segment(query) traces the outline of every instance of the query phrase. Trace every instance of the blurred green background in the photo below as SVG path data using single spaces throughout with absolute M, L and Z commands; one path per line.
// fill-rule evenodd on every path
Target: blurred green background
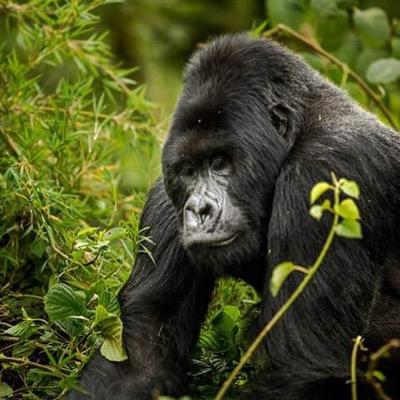
M 135 78 L 147 85 L 149 97 L 161 106 L 161 114 L 163 118 L 168 117 L 174 106 L 180 89 L 182 68 L 190 55 L 199 44 L 221 34 L 246 31 L 266 21 L 266 28 L 283 23 L 310 37 L 317 39 L 325 49 L 334 53 L 356 71 L 365 77 L 369 65 L 378 59 L 392 56 L 396 58 L 400 57 L 400 31 L 398 18 L 400 18 L 400 2 L 396 0 L 211 0 L 198 1 L 181 0 L 133 0 L 117 5 L 113 4 L 103 8 L 102 17 L 106 26 L 111 32 L 110 40 L 115 56 L 126 66 L 140 66 Z M 355 15 L 358 9 L 369 13 L 363 15 L 359 24 L 355 23 Z M 396 110 L 400 109 L 400 101 L 396 99 Z M 330 71 L 330 77 L 335 80 L 335 71 Z M 310 55 L 311 62 L 316 60 Z M 314 62 L 314 66 L 318 66 L 318 62 Z

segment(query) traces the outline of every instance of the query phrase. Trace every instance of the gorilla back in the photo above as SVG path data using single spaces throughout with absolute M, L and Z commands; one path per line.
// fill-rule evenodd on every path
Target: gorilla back
M 313 185 L 319 181 L 329 179 L 331 173 L 357 181 L 361 189 L 362 240 L 348 240 L 337 237 L 316 277 L 266 339 L 260 357 L 265 358 L 266 367 L 260 372 L 258 382 L 242 395 L 246 398 L 276 400 L 311 400 L 350 399 L 350 358 L 353 338 L 362 334 L 371 350 L 400 335 L 400 258 L 399 237 L 400 137 L 350 100 L 344 92 L 328 82 L 296 56 L 275 43 L 240 35 L 219 38 L 195 54 L 187 66 L 182 94 L 176 109 L 162 156 L 163 176 L 150 192 L 142 217 L 142 227 L 149 227 L 152 241 L 151 249 L 155 263 L 145 254 L 139 254 L 130 278 L 120 294 L 124 327 L 124 341 L 129 359 L 122 363 L 111 363 L 97 354 L 84 369 L 81 382 L 86 394 L 75 392 L 69 393 L 68 399 L 151 399 L 155 393 L 178 396 L 186 393 L 192 353 L 217 277 L 229 275 L 242 278 L 254 286 L 263 296 L 260 326 L 267 322 L 297 286 L 301 277 L 291 275 L 275 299 L 269 294 L 268 285 L 272 268 L 281 261 L 291 260 L 301 265 L 311 265 L 323 244 L 330 224 L 329 217 L 317 223 L 308 216 L 308 194 Z M 388 366 L 382 366 L 389 379 L 383 388 L 393 399 L 400 398 L 400 390 Z M 374 391 L 363 381 L 360 369 L 359 395 L 363 400 L 376 398 Z

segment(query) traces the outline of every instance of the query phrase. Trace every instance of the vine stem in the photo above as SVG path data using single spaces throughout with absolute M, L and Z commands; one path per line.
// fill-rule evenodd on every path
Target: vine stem
M 361 77 L 346 64 L 332 54 L 325 50 L 317 43 L 300 34 L 294 30 L 283 24 L 277 24 L 275 27 L 268 31 L 264 32 L 263 37 L 269 38 L 280 34 L 281 33 L 286 33 L 297 40 L 301 42 L 322 56 L 340 67 L 344 73 L 345 77 L 349 76 L 358 83 L 358 84 L 373 101 L 383 114 L 389 123 L 394 129 L 398 129 L 389 110 L 382 102 L 379 95 L 377 95 Z
M 352 400 L 357 400 L 358 396 L 357 395 L 357 359 L 358 349 L 361 348 L 363 339 L 359 334 L 355 339 L 352 351 L 351 358 L 351 396 Z
M 315 262 L 308 270 L 308 272 L 295 290 L 282 306 L 260 332 L 249 347 L 238 364 L 225 381 L 216 396 L 214 400 L 222 400 L 230 387 L 242 369 L 254 354 L 257 349 L 268 334 L 284 315 L 300 295 L 312 279 L 318 270 L 326 256 L 329 249 L 333 242 L 335 235 L 335 230 L 339 220 L 339 215 L 335 213 L 334 214 L 332 225 L 324 245 Z M 334 200 L 335 204 L 339 204 L 339 186 L 335 178 Z

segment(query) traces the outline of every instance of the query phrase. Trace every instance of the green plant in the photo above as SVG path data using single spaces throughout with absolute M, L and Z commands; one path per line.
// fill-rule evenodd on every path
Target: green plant
M 139 232 L 138 215 L 147 186 L 158 172 L 159 148 L 155 133 L 157 129 L 152 113 L 153 106 L 145 100 L 143 87 L 137 86 L 132 79 L 132 70 L 125 70 L 115 64 L 107 43 L 105 33 L 98 31 L 97 9 L 113 1 L 105 0 L 74 1 L 61 3 L 55 0 L 35 0 L 22 3 L 0 0 L 0 88 L 0 263 L 0 362 L 1 366 L 0 397 L 25 398 L 55 398 L 74 385 L 76 376 L 94 349 L 101 344 L 101 353 L 111 360 L 123 360 L 125 356 L 121 340 L 122 328 L 116 294 L 128 275 L 137 251 L 146 251 L 146 231 Z

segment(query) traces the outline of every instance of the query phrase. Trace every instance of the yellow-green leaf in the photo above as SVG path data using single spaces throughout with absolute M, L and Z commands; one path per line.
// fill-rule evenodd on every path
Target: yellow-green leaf
M 310 203 L 312 204 L 322 195 L 330 188 L 330 185 L 326 182 L 319 182 L 313 187 L 310 193 Z
M 315 219 L 319 221 L 321 218 L 323 213 L 323 209 L 322 206 L 318 205 L 315 205 L 311 207 L 309 212 L 311 216 Z
M 0 381 L 0 399 L 11 399 L 13 394 L 14 393 L 12 388 L 6 383 Z
M 336 227 L 336 234 L 339 236 L 354 239 L 358 239 L 362 238 L 362 234 L 361 225 L 359 221 L 348 219 L 343 219 Z
M 378 370 L 374 370 L 373 373 L 372 373 L 375 378 L 382 382 L 385 382 L 386 381 L 386 377 L 382 372 Z
M 346 219 L 355 220 L 360 218 L 360 216 L 358 208 L 356 204 L 352 199 L 349 198 L 342 201 L 337 208 L 337 212 L 341 217 Z
M 360 192 L 358 184 L 354 181 L 350 180 L 342 179 L 340 183 L 341 183 L 341 188 L 342 192 L 349 196 L 354 198 L 357 199 L 359 198 Z
M 94 325 L 104 338 L 104 341 L 100 349 L 101 354 L 110 361 L 116 362 L 126 360 L 127 356 L 124 349 L 122 338 L 123 325 L 120 318 L 108 312 L 102 305 L 97 305 L 96 310 Z
M 273 296 L 275 297 L 278 293 L 282 285 L 291 272 L 295 269 L 295 264 L 292 262 L 284 262 L 279 264 L 274 268 L 270 282 L 270 289 Z

